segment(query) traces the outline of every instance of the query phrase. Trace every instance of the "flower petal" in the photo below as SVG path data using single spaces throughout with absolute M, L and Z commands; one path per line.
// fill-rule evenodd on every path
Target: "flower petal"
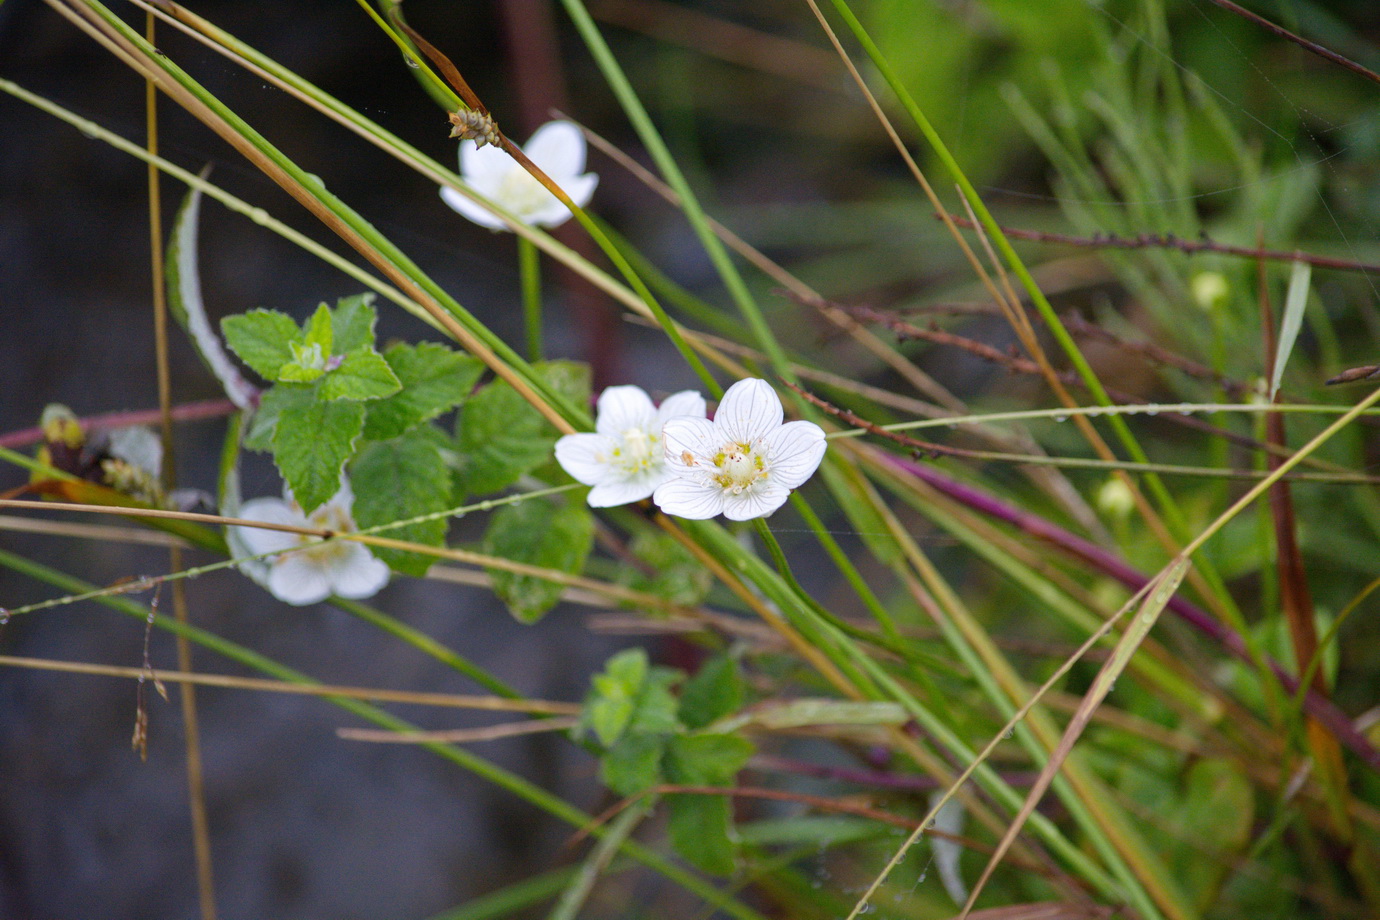
M 663 426 L 667 420 L 680 416 L 690 416 L 700 418 L 705 418 L 707 414 L 705 398 L 698 391 L 686 390 L 673 394 L 663 401 L 657 410 L 657 421 Z
M 715 423 L 705 419 L 686 416 L 669 419 L 662 428 L 663 445 L 667 467 L 675 475 L 697 474 L 723 446 L 721 433 Z M 687 454 L 691 462 L 686 462 Z
M 461 215 L 478 224 L 492 230 L 508 230 L 508 225 L 492 212 L 455 189 L 447 186 L 440 189 L 440 196 L 446 204 Z
M 540 127 L 523 146 L 523 152 L 544 172 L 565 189 L 572 198 L 576 197 L 566 185 L 567 181 L 584 170 L 586 158 L 586 141 L 580 129 L 570 121 L 551 121 Z
M 507 152 L 492 145 L 486 145 L 481 148 L 472 140 L 465 140 L 460 143 L 459 158 L 461 175 L 472 184 L 478 184 L 484 180 L 491 180 L 495 182 L 511 170 L 523 168 Z
M 388 583 L 390 573 L 388 566 L 372 554 L 365 546 L 355 543 L 331 565 L 327 577 L 333 593 L 345 598 L 360 599 L 374 595 Z
M 599 508 L 624 505 L 650 497 L 658 486 L 668 478 L 663 470 L 660 474 L 644 474 L 623 478 L 611 476 L 594 487 L 588 495 L 587 502 L 590 507 Z
M 782 426 L 765 437 L 768 468 L 774 481 L 788 489 L 794 489 L 802 484 L 812 476 L 822 461 L 827 445 L 824 431 L 816 424 L 806 421 L 793 421 Z
M 780 483 L 769 481 L 755 483 L 753 487 L 735 495 L 730 492 L 723 493 L 723 515 L 730 520 L 743 521 L 770 515 L 784 503 L 791 491 Z
M 724 510 L 724 495 L 722 490 L 690 478 L 673 478 L 656 489 L 652 497 L 655 504 L 665 513 L 689 519 L 702 520 L 714 517 Z
M 599 181 L 598 175 L 593 173 L 585 173 L 574 176 L 559 184 L 562 189 L 579 207 L 584 208 L 590 201 Z
M 528 209 L 520 215 L 526 224 L 553 229 L 560 226 L 569 220 L 574 214 L 561 202 L 553 196 L 549 196 L 549 201 L 544 205 L 536 208 Z
M 245 503 L 241 506 L 238 516 L 243 519 L 297 527 L 310 527 L 309 523 L 302 513 L 282 499 L 272 498 L 258 498 Z M 294 534 L 282 531 L 242 526 L 236 526 L 236 531 L 245 549 L 252 555 L 290 550 L 299 546 L 299 538 Z
M 623 385 L 607 387 L 600 395 L 597 404 L 596 431 L 600 434 L 619 439 L 628 429 L 635 429 L 654 434 L 656 410 L 649 396 L 638 386 Z
M 781 426 L 784 414 L 780 399 L 770 385 L 758 378 L 747 378 L 737 382 L 730 387 L 721 401 L 714 420 L 716 425 L 727 435 L 727 439 L 739 443 L 747 443 L 764 436 Z
M 597 485 L 610 475 L 612 471 L 609 462 L 617 443 L 611 438 L 603 434 L 578 433 L 562 436 L 555 444 L 555 455 L 558 462 L 565 471 L 578 481 L 586 485 Z
M 303 553 L 293 553 L 279 558 L 271 567 L 267 586 L 270 592 L 281 601 L 296 606 L 303 606 L 324 600 L 331 592 L 331 585 L 327 574 L 319 564 Z

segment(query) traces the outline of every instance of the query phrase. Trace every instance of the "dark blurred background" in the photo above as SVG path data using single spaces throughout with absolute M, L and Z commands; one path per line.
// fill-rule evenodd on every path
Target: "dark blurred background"
M 901 298 L 956 274 L 953 246 L 932 246 L 940 232 L 799 2 L 612 0 L 590 4 L 709 209 L 832 296 Z M 569 830 L 423 750 L 339 741 L 333 732 L 351 718 L 320 700 L 204 688 L 199 695 L 214 862 L 222 918 L 423 918 L 569 858 L 560 848 Z M 148 763 L 129 751 L 136 692 L 128 681 L 0 669 L 0 919 L 194 917 L 196 898 L 178 706 L 152 697 Z M 0 434 L 32 426 L 50 401 L 83 415 L 156 407 L 144 165 L 5 94 L 0 98 Z M 1001 81 L 1029 83 L 1051 57 L 1076 74 L 1089 7 L 1081 0 L 1024 5 L 1044 21 L 1012 27 L 1015 3 L 861 3 L 936 123 L 997 204 L 1026 217 L 1049 213 L 1045 167 L 999 101 Z M 513 239 L 477 228 L 443 206 L 431 184 L 217 55 L 163 26 L 159 47 L 389 236 L 482 320 L 513 342 L 521 336 Z M 453 59 L 511 136 L 524 139 L 556 106 L 644 158 L 560 8 L 546 0 L 408 0 L 409 22 Z M 201 0 L 192 9 L 445 162 L 456 156 L 443 113 L 420 89 L 398 53 L 356 5 L 340 0 Z M 473 683 L 332 608 L 287 609 L 236 573 L 217 573 L 187 585 L 194 622 L 327 682 L 473 693 Z M 376 602 L 534 697 L 579 700 L 591 671 L 624 639 L 587 630 L 584 611 L 562 606 L 535 627 L 521 627 L 482 589 L 397 578 Z M 0 75 L 137 141 L 143 137 L 143 84 L 39 0 L 0 3 Z M 207 201 L 201 231 L 203 285 L 213 318 L 262 306 L 304 317 L 318 302 L 358 292 L 357 284 L 253 224 Z M 609 303 L 548 269 L 550 355 L 592 360 L 598 383 L 631 382 L 665 393 L 694 383 L 659 336 L 622 324 Z M 137 666 L 142 659 L 142 624 L 87 602 L 23 617 L 0 627 L 0 653 Z M 602 176 L 593 206 L 680 282 L 698 290 L 713 274 L 682 221 L 639 184 L 593 152 L 589 166 Z M 212 163 L 213 180 L 340 251 L 298 206 L 197 123 L 165 102 L 160 108 L 162 154 L 192 170 Z M 1205 16 L 1206 3 L 1174 7 L 1186 34 L 1180 53 L 1247 104 L 1271 105 L 1248 66 L 1264 39 L 1235 19 Z M 41 560 L 98 584 L 167 570 L 164 549 L 0 531 L 0 549 Z M 568 743 L 544 736 L 483 744 L 475 750 L 589 810 L 602 805 L 591 763 Z M 179 484 L 212 491 L 224 424 L 208 420 L 178 427 Z M 172 343 L 174 399 L 181 403 L 221 395 L 178 333 Z M 803 348 L 823 341 L 817 319 L 762 287 L 771 320 Z M 1306 7 L 1345 37 L 1377 26 L 1374 3 L 1359 0 Z M 0 604 L 11 608 L 60 593 L 31 579 L 0 570 Z M 384 304 L 379 337 L 435 338 L 430 329 Z M 838 345 L 830 369 L 887 382 L 866 358 Z M 432 729 L 486 723 L 462 713 L 398 710 Z M 245 496 L 277 494 L 278 480 L 265 463 L 247 469 Z M 1243 54 L 1221 62 L 1201 35 L 1225 28 Z M 1350 157 L 1380 149 L 1373 119 L 1349 135 Z M 152 662 L 173 668 L 172 641 L 153 635 Z M 239 668 L 198 650 L 199 669 L 240 674 Z M 165 179 L 168 217 L 184 190 Z M 905 53 L 939 28 L 950 40 Z M 0 490 L 21 484 L 24 473 L 7 469 Z

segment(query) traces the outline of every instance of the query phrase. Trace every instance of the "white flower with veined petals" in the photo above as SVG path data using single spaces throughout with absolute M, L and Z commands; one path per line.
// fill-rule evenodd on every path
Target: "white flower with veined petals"
M 481 148 L 471 139 L 460 144 L 460 174 L 464 184 L 505 209 L 524 223 L 551 228 L 565 223 L 573 213 L 510 155 L 498 147 L 487 145 Z M 597 174 L 583 172 L 586 159 L 586 142 L 578 127 L 567 121 L 553 121 L 538 128 L 522 151 L 579 206 L 584 207 L 592 196 L 598 181 Z M 494 230 L 508 230 L 508 225 L 492 211 L 450 187 L 444 187 L 439 191 L 446 204 L 475 223 Z
M 389 568 L 362 544 L 347 540 L 322 541 L 319 537 L 237 525 L 234 529 L 235 542 L 251 555 L 271 553 L 265 573 L 262 567 L 244 567 L 245 572 L 260 581 L 279 601 L 298 606 L 316 603 L 332 595 L 356 599 L 372 596 L 385 586 L 389 578 Z M 239 511 L 239 517 L 261 522 L 345 533 L 357 530 L 351 515 L 353 494 L 347 481 L 330 500 L 307 515 L 285 487 L 284 498 L 260 498 L 246 502 Z
M 768 516 L 784 503 L 791 490 L 803 484 L 817 469 L 827 448 L 823 429 L 809 421 L 794 421 L 783 424 L 784 412 L 778 395 L 764 380 L 753 378 L 738 381 L 726 392 L 712 421 L 698 418 L 672 418 L 662 430 L 668 466 L 674 476 L 654 492 L 653 500 L 665 513 L 691 519 L 708 519 L 720 514 L 734 521 Z
M 704 418 L 706 407 L 703 397 L 694 391 L 682 391 L 667 398 L 658 409 L 644 391 L 636 386 L 625 385 L 606 388 L 597 401 L 596 433 L 580 433 L 563 436 L 556 443 L 555 454 L 560 465 L 579 482 L 593 487 L 587 499 L 590 507 L 612 507 L 647 498 L 671 476 L 662 446 L 662 428 L 669 418 L 683 416 Z

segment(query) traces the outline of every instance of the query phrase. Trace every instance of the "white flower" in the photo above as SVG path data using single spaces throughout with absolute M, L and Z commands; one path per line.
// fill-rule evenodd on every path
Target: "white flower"
M 347 540 L 322 541 L 319 537 L 237 525 L 233 530 L 236 544 L 252 555 L 275 553 L 268 561 L 267 567 L 247 565 L 241 568 L 261 583 L 277 598 L 289 604 L 300 606 L 316 603 L 332 595 L 357 599 L 371 596 L 379 591 L 389 580 L 389 568 L 362 544 Z M 238 513 L 241 518 L 269 523 L 339 532 L 352 532 L 357 529 L 351 515 L 353 495 L 347 481 L 337 494 L 307 516 L 285 487 L 285 498 L 258 498 L 245 503 Z
M 662 442 L 662 428 L 669 418 L 683 416 L 705 418 L 706 406 L 703 397 L 694 391 L 682 391 L 668 397 L 658 409 L 640 387 L 626 385 L 606 388 L 597 400 L 596 433 L 580 433 L 563 436 L 555 445 L 556 459 L 569 474 L 580 482 L 593 487 L 588 497 L 590 507 L 612 507 L 647 498 L 673 474 L 667 469 Z
M 501 206 L 526 224 L 557 227 L 572 216 L 571 211 L 505 151 L 495 146 L 478 147 L 473 140 L 465 140 L 460 143 L 460 174 L 464 184 L 482 196 Z M 588 203 L 598 182 L 597 174 L 585 173 L 586 146 L 583 134 L 572 122 L 554 121 L 539 128 L 523 148 L 525 154 L 581 208 Z M 508 225 L 492 211 L 450 187 L 442 187 L 440 193 L 446 204 L 475 223 L 494 230 L 508 230 Z
M 752 378 L 739 381 L 727 390 L 712 421 L 700 418 L 672 418 L 662 429 L 667 465 L 675 476 L 656 489 L 652 500 L 667 514 L 693 519 L 709 519 L 721 513 L 732 521 L 768 516 L 784 503 L 791 490 L 803 484 L 818 468 L 826 449 L 824 430 L 810 421 L 794 421 L 783 424 L 783 407 L 773 388 L 763 380 Z

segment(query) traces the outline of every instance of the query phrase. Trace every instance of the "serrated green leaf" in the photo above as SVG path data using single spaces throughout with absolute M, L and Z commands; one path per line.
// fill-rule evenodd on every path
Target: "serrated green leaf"
M 652 733 L 672 733 L 681 728 L 678 716 L 678 701 L 671 688 L 685 676 L 678 670 L 661 666 L 657 666 L 650 669 L 640 691 L 629 727 L 629 732 Z
M 457 478 L 458 490 L 467 495 L 485 495 L 506 488 L 523 475 L 551 460 L 558 432 L 505 381 L 493 381 L 466 401 L 458 423 L 457 440 L 460 462 Z M 588 399 L 589 378 L 587 365 L 557 361 L 533 366 L 555 388 L 577 405 Z
M 436 343 L 422 342 L 416 345 L 396 344 L 382 354 L 402 386 L 396 394 L 368 403 L 364 434 L 367 439 L 380 440 L 398 436 L 415 426 L 432 419 L 464 401 L 482 374 L 485 365 L 479 360 Z
M 327 400 L 373 400 L 393 395 L 401 389 L 401 384 L 389 365 L 380 354 L 369 347 L 362 347 L 343 356 L 339 365 L 327 372 L 320 384 L 320 397 Z
M 364 293 L 338 299 L 332 315 L 333 354 L 346 354 L 356 349 L 374 346 L 377 311 L 372 305 L 375 298 L 374 293 Z
M 738 710 L 742 706 L 745 694 L 745 686 L 740 674 L 737 660 L 730 655 L 722 654 L 709 659 L 684 685 L 679 703 L 679 719 L 690 729 L 702 728 Z
M 736 846 L 732 836 L 730 804 L 725 796 L 675 794 L 667 796 L 669 837 L 673 848 L 690 863 L 705 872 L 716 875 L 730 875 L 736 870 Z
M 440 450 L 429 438 L 401 437 L 384 441 L 367 443 L 350 464 L 350 476 L 355 498 L 352 515 L 361 529 L 446 510 L 450 505 L 450 474 Z M 386 535 L 392 538 L 434 546 L 443 545 L 448 520 L 440 518 L 388 530 Z M 371 551 L 397 571 L 416 576 L 424 575 L 436 557 L 371 546 Z
M 635 536 L 629 548 L 636 557 L 646 563 L 652 574 L 648 574 L 639 567 L 627 566 L 620 569 L 619 581 L 639 590 L 656 595 L 674 603 L 690 606 L 699 604 L 707 595 L 713 583 L 711 574 L 694 556 L 672 537 L 659 531 L 643 531 Z
M 726 797 L 685 794 L 668 795 L 670 837 L 673 846 L 683 857 L 706 872 L 723 875 L 735 870 L 736 844 L 732 830 L 730 805 Z M 750 742 L 736 735 L 702 734 L 672 737 L 668 743 L 663 760 L 664 773 L 670 782 L 683 785 L 729 786 L 755 750 Z
M 288 407 L 305 407 L 315 400 L 314 388 L 310 386 L 280 383 L 265 392 L 261 397 L 258 409 L 253 413 L 244 441 L 244 446 L 252 450 L 267 452 L 273 450 L 273 438 L 282 410 Z
M 632 796 L 662 781 L 660 765 L 666 740 L 665 736 L 642 734 L 631 734 L 622 738 L 605 753 L 600 764 L 600 778 L 608 788 L 619 795 Z
M 309 513 L 331 498 L 340 487 L 341 473 L 354 448 L 354 443 L 363 428 L 364 408 L 360 403 L 349 401 L 313 402 L 284 406 L 280 412 L 273 437 L 275 463 L 302 508 Z
M 542 498 L 506 506 L 495 514 L 482 541 L 485 553 L 525 563 L 575 574 L 582 570 L 593 541 L 593 519 L 584 505 L 566 503 L 556 508 Z M 516 618 L 524 622 L 535 622 L 556 604 L 564 590 L 564 586 L 544 579 L 497 570 L 489 570 L 495 592 L 507 605 Z
M 295 342 L 290 344 L 293 359 L 279 369 L 278 378 L 279 382 L 310 383 L 322 377 L 326 373 L 327 363 L 327 355 L 319 343 L 305 344 Z
M 751 742 L 738 735 L 711 733 L 676 736 L 668 744 L 664 764 L 666 775 L 671 782 L 690 785 L 728 786 L 732 784 L 737 774 L 747 763 L 755 749 Z
M 293 360 L 292 344 L 302 342 L 302 332 L 290 316 L 279 311 L 256 309 L 245 314 L 229 316 L 222 320 L 221 329 L 228 345 L 243 362 L 266 380 L 277 381 L 280 368 Z
M 591 677 L 591 691 L 586 701 L 583 719 L 605 747 L 612 747 L 623 734 L 629 724 L 648 671 L 648 661 L 645 651 L 639 647 L 618 652 L 606 662 L 604 671 Z
M 333 323 L 330 310 L 325 303 L 321 303 L 304 325 L 303 330 L 303 347 L 309 349 L 314 346 L 319 349 L 319 353 L 323 356 L 334 354 L 334 336 Z

